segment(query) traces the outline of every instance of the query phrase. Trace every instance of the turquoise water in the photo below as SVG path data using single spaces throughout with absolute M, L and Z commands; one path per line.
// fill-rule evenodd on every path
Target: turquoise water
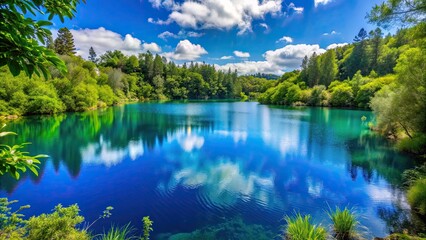
M 44 153 L 51 156 L 43 161 L 39 177 L 26 176 L 18 182 L 8 177 L 0 177 L 0 195 L 20 200 L 20 204 L 29 204 L 33 207 L 23 212 L 28 216 L 50 211 L 58 203 L 65 205 L 78 203 L 88 223 L 97 218 L 106 206 L 114 206 L 111 219 L 98 221 L 91 229 L 99 233 L 112 223 L 123 225 L 131 221 L 139 229 L 142 216 L 149 215 L 154 222 L 154 239 L 175 239 L 179 236 L 184 239 L 192 232 L 192 237 L 201 232 L 220 232 L 221 239 L 231 239 L 226 231 L 237 232 L 232 226 L 259 238 L 272 238 L 279 234 L 284 224 L 283 217 L 298 212 L 312 215 L 316 222 L 328 227 L 330 223 L 325 213 L 331 206 L 355 207 L 360 216 L 360 223 L 369 230 L 364 230 L 366 236 L 384 236 L 396 227 L 389 217 L 401 216 L 408 208 L 404 194 L 399 190 L 401 171 L 412 166 L 411 160 L 395 152 L 387 141 L 371 132 L 361 120 L 362 115 L 373 121 L 373 113 L 366 111 L 329 109 L 325 108 L 290 108 L 267 106 L 251 102 L 195 102 L 191 103 L 151 103 L 133 104 L 96 111 L 61 115 L 53 117 L 31 117 L 8 123 L 7 129 L 19 133 L 18 137 L 6 139 L 7 143 L 28 141 L 33 143 L 27 147 L 32 154 Z M 246 237 L 242 233 L 234 239 Z

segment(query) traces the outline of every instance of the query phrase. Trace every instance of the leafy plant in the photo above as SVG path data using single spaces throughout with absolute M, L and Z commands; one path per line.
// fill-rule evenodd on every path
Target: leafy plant
M 0 239 L 14 239 L 22 237 L 25 233 L 24 227 L 26 222 L 23 218 L 24 215 L 19 213 L 19 212 L 30 207 L 29 205 L 21 206 L 17 211 L 12 211 L 11 205 L 18 202 L 18 200 L 10 201 L 6 198 L 0 198 Z
M 40 45 L 39 43 L 45 44 L 47 39 L 51 38 L 51 33 L 46 27 L 52 25 L 51 21 L 56 15 L 63 23 L 65 17 L 69 18 L 73 18 L 77 6 L 82 0 L 61 1 L 43 0 L 5 0 L 0 3 L 0 43 L 0 66 L 7 65 L 14 76 L 17 76 L 23 70 L 30 78 L 34 72 L 38 77 L 42 74 L 46 79 L 49 75 L 47 63 L 51 63 L 61 71 L 66 72 L 65 64 L 58 58 L 54 52 Z M 37 21 L 27 16 L 39 17 L 48 13 L 48 20 L 41 20 Z
M 150 220 L 149 216 L 144 216 L 142 220 L 143 224 L 143 238 L 142 236 L 141 240 L 149 240 L 150 232 L 153 231 L 152 224 L 153 226 L 153 222 L 154 221 Z
M 6 173 L 10 173 L 15 179 L 19 179 L 20 175 L 19 171 L 24 173 L 28 168 L 32 172 L 37 176 L 38 174 L 38 164 L 40 164 L 39 158 L 47 157 L 47 155 L 28 156 L 29 153 L 20 151 L 24 146 L 30 143 L 22 143 L 24 144 L 13 145 L 15 146 L 4 145 L 0 145 L 0 175 L 4 175 Z M 18 135 L 13 132 L 0 132 L 0 138 L 8 135 Z M 2 128 L 6 127 L 4 125 Z
M 341 240 L 348 240 L 356 236 L 357 235 L 357 231 L 356 229 L 359 224 L 353 210 L 351 210 L 346 207 L 342 210 L 338 207 L 333 211 L 330 210 L 328 214 L 333 223 L 333 228 L 336 239 Z
M 285 221 L 287 222 L 287 226 L 285 232 L 286 238 L 290 240 L 325 240 L 327 236 L 326 230 L 323 227 L 314 225 L 311 222 L 311 216 L 309 215 L 303 216 L 299 214 L 295 214 L 297 215 L 293 218 L 288 216 L 285 217 Z

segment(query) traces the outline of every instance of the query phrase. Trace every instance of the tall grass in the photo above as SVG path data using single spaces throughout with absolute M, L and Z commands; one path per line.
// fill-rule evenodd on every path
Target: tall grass
M 101 235 L 96 238 L 98 240 L 134 240 L 139 239 L 139 238 L 133 235 L 134 229 L 130 224 L 128 224 L 122 227 L 111 226 L 111 227 L 108 231 L 108 232 Z
M 295 214 L 297 215 L 293 218 L 286 215 L 285 220 L 287 223 L 285 234 L 285 239 L 294 240 L 325 240 L 327 236 L 326 230 L 323 227 L 314 225 L 311 222 L 311 216 L 309 215 L 303 216 L 299 214 Z
M 423 215 L 426 215 L 426 178 L 420 178 L 410 187 L 407 193 L 407 198 L 412 208 L 418 212 Z
M 346 207 L 342 210 L 338 207 L 335 207 L 337 208 L 333 211 L 328 212 L 328 214 L 333 223 L 333 229 L 335 236 L 336 240 L 348 240 L 354 238 L 358 236 L 357 229 L 359 223 L 355 214 L 353 210 L 351 210 Z

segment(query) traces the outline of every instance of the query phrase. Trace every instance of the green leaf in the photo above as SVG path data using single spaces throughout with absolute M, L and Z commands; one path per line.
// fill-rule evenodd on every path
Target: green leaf
M 19 75 L 20 71 L 20 67 L 18 63 L 14 61 L 9 61 L 7 64 L 13 76 L 15 76 Z
M 9 135 L 18 135 L 16 133 L 12 132 L 0 132 L 0 137 L 3 137 Z

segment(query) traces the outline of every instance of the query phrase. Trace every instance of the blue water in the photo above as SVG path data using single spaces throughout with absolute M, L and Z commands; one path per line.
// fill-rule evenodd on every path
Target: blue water
M 48 212 L 59 202 L 66 206 L 77 202 L 88 223 L 97 218 L 107 206 L 114 206 L 112 218 L 98 221 L 91 230 L 100 233 L 112 223 L 123 225 L 131 221 L 140 230 L 142 216 L 150 216 L 154 223 L 154 239 L 179 233 L 187 233 L 231 220 L 236 217 L 241 218 L 248 227 L 257 224 L 279 235 L 284 224 L 283 217 L 298 212 L 311 215 L 316 222 L 328 227 L 330 223 L 325 212 L 331 207 L 355 207 L 367 237 L 387 235 L 393 226 L 383 218 L 383 212 L 394 212 L 398 209 L 409 209 L 404 195 L 399 189 L 401 172 L 411 166 L 411 160 L 395 152 L 390 143 L 368 130 L 366 123 L 374 120 L 372 113 L 367 111 L 330 109 L 326 108 L 290 108 L 266 106 L 251 102 L 197 102 L 193 103 L 151 103 L 133 104 L 84 113 L 77 113 L 48 117 L 31 117 L 8 123 L 7 129 L 19 133 L 18 138 L 7 137 L 7 143 L 28 141 L 33 143 L 27 149 L 33 154 L 45 153 L 51 156 L 43 161 L 39 177 L 27 175 L 18 182 L 8 177 L 0 178 L 0 195 L 19 200 L 21 205 L 30 204 L 31 208 L 23 212 L 27 216 Z M 361 116 L 367 116 L 367 122 L 361 121 Z

